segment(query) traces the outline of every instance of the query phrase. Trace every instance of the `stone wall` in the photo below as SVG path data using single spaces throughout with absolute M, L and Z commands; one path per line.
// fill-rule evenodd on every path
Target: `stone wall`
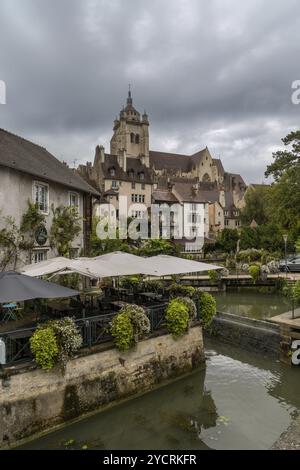
M 3 370 L 0 376 L 0 447 L 6 447 L 43 430 L 47 430 L 66 421 L 138 393 L 142 393 L 160 384 L 165 380 L 170 379 L 189 371 L 205 362 L 203 345 L 202 330 L 200 326 L 194 326 L 188 333 L 176 341 L 168 333 L 139 342 L 135 350 L 124 354 L 111 347 L 103 351 L 78 357 L 69 362 L 64 376 L 59 370 L 44 371 L 35 367 L 19 371 Z
M 279 357 L 280 343 L 280 336 L 278 326 L 268 321 L 258 320 L 225 313 L 218 313 L 214 319 L 208 334 L 222 341 L 242 348 L 251 351 Z

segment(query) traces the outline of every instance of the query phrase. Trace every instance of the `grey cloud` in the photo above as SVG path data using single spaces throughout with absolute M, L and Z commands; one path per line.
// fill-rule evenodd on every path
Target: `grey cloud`
M 7 106 L 0 106 L 0 126 L 21 134 L 45 146 L 61 159 L 83 161 L 92 159 L 94 146 L 102 141 L 108 149 L 113 119 L 125 101 L 128 83 L 132 83 L 134 102 L 141 111 L 146 108 L 150 116 L 151 148 L 190 153 L 207 144 L 216 157 L 220 155 L 226 168 L 234 172 L 241 172 L 248 181 L 262 181 L 265 165 L 271 160 L 271 154 L 280 144 L 280 138 L 299 125 L 299 107 L 291 105 L 291 81 L 300 78 L 297 60 L 299 55 L 300 23 L 297 0 L 278 2 L 267 0 L 248 0 L 244 2 L 233 0 L 151 0 L 0 0 L 0 78 L 7 82 Z

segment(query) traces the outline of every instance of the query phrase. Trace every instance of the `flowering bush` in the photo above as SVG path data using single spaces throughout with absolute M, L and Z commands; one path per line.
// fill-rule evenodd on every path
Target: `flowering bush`
M 63 369 L 65 368 L 67 362 L 75 353 L 82 345 L 82 338 L 76 326 L 75 320 L 69 317 L 64 317 L 66 318 L 49 322 L 49 324 L 52 328 L 56 337 L 57 342 L 59 351 L 58 354 L 58 361 Z
M 127 305 L 122 308 L 120 312 L 126 314 L 130 318 L 133 329 L 134 341 L 136 342 L 144 336 L 150 332 L 150 321 L 144 310 L 141 306 L 136 305 Z
M 66 363 L 82 345 L 82 338 L 76 326 L 75 321 L 71 318 L 67 317 L 60 320 L 49 321 L 44 325 L 39 327 L 30 339 L 30 348 L 35 357 L 36 362 L 44 369 L 52 369 L 58 362 L 61 366 L 65 370 Z
M 193 320 L 197 318 L 197 308 L 195 303 L 191 298 L 187 297 L 178 297 L 173 300 L 177 300 L 184 304 L 188 309 L 189 315 L 190 320 Z
M 179 298 L 173 298 L 169 303 L 166 312 L 166 321 L 168 330 L 175 338 L 180 336 L 184 334 L 188 330 L 189 326 L 189 309 L 185 303 Z

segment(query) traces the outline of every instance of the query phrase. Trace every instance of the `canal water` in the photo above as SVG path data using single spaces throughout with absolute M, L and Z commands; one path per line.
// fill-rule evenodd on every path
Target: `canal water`
M 219 311 L 252 318 L 257 319 L 266 319 L 283 313 L 291 310 L 291 306 L 287 298 L 283 295 L 271 293 L 263 293 L 259 292 L 254 288 L 240 288 L 239 290 L 235 289 L 229 290 L 225 292 L 217 292 L 213 294 L 217 301 L 217 307 Z
M 200 370 L 144 395 L 122 403 L 105 411 L 100 412 L 22 446 L 23 449 L 131 449 L 269 449 L 290 424 L 292 418 L 300 409 L 300 391 L 299 368 L 289 368 L 272 359 L 240 350 L 227 345 L 220 345 L 209 340 L 205 342 L 208 355 L 206 370 Z

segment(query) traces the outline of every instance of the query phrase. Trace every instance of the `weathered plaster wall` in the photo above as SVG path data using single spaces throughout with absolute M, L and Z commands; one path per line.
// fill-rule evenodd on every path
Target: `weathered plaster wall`
M 21 439 L 86 413 L 135 394 L 147 391 L 164 381 L 189 371 L 195 367 L 204 363 L 204 352 L 201 326 L 195 326 L 185 335 L 176 341 L 169 335 L 154 337 L 139 343 L 136 349 L 125 354 L 119 352 L 114 348 L 100 352 L 76 358 L 68 363 L 65 375 L 56 370 L 47 372 L 40 369 L 31 370 L 0 376 L 0 447 L 15 443 Z
M 73 192 L 78 193 L 79 199 L 79 215 L 83 218 L 83 198 L 82 193 L 59 184 L 45 180 L 11 169 L 4 167 L 0 167 L 0 203 L 1 217 L 9 216 L 13 218 L 19 227 L 23 214 L 28 210 L 28 201 L 33 202 L 33 185 L 34 181 L 40 181 L 49 184 L 49 209 L 48 213 L 45 217 L 45 225 L 49 234 L 53 218 L 51 207 L 65 206 L 69 206 L 69 192 Z M 71 245 L 79 250 L 83 247 L 83 233 L 82 230 Z M 50 248 L 49 239 L 45 246 L 40 247 L 36 246 L 36 248 L 44 249 L 48 249 L 48 258 L 58 255 Z M 23 263 L 25 264 L 31 262 L 24 252 Z M 0 220 L 0 228 L 4 228 L 2 226 Z

